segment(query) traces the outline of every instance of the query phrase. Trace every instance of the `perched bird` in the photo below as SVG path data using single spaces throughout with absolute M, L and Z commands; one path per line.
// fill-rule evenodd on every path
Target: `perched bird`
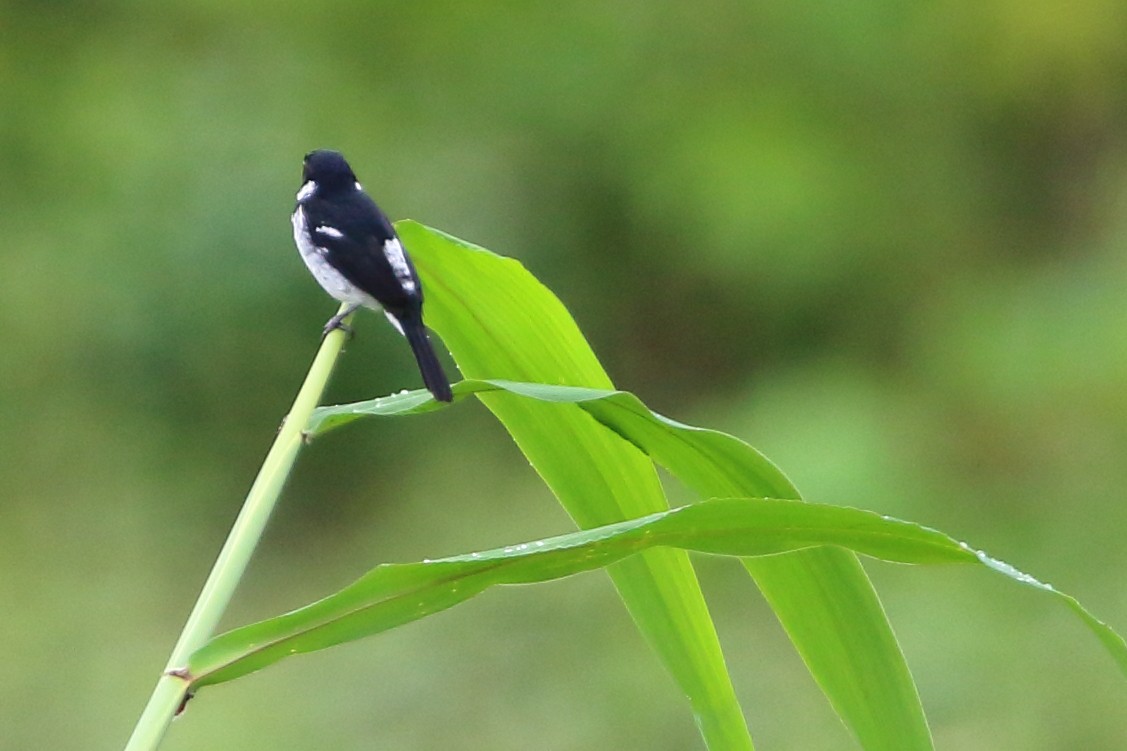
M 292 219 L 294 239 L 303 261 L 324 290 L 350 307 L 329 319 L 324 328 L 324 334 L 343 327 L 342 320 L 361 306 L 383 312 L 410 344 L 426 387 L 438 401 L 453 401 L 450 384 L 431 344 L 422 316 L 423 292 L 416 270 L 389 220 L 365 192 L 344 157 L 336 151 L 315 150 L 304 157 L 302 181 Z

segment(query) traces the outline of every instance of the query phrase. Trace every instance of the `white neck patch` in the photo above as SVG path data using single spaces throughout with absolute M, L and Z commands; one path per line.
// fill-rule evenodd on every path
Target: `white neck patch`
M 296 201 L 301 202 L 313 196 L 318 191 L 318 185 L 314 180 L 310 180 L 304 183 L 296 195 Z

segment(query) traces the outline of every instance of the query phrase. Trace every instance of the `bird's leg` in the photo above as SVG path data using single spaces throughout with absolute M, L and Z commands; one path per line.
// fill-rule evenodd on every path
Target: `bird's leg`
M 335 315 L 328 320 L 323 328 L 322 339 L 328 336 L 334 330 L 339 329 L 346 333 L 350 339 L 355 335 L 351 327 L 343 323 L 343 319 L 355 312 L 361 306 L 358 304 L 353 304 L 341 312 Z

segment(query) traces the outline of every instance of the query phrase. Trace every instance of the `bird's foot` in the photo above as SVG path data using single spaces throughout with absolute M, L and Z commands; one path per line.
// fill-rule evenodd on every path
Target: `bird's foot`
M 352 308 L 337 314 L 330 318 L 323 327 L 322 340 L 326 337 L 333 331 L 338 329 L 344 332 L 350 341 L 354 336 L 354 331 L 351 326 L 344 323 L 343 320 L 354 312 L 356 308 Z

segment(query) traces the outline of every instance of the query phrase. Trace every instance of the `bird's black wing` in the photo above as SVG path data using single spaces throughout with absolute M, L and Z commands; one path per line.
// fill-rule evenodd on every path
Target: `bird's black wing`
M 358 191 L 342 199 L 327 201 L 314 198 L 303 205 L 312 243 L 325 250 L 328 262 L 353 284 L 376 299 L 384 308 L 393 313 L 419 311 L 423 301 L 421 284 L 412 262 L 400 243 L 389 220 L 366 194 Z

